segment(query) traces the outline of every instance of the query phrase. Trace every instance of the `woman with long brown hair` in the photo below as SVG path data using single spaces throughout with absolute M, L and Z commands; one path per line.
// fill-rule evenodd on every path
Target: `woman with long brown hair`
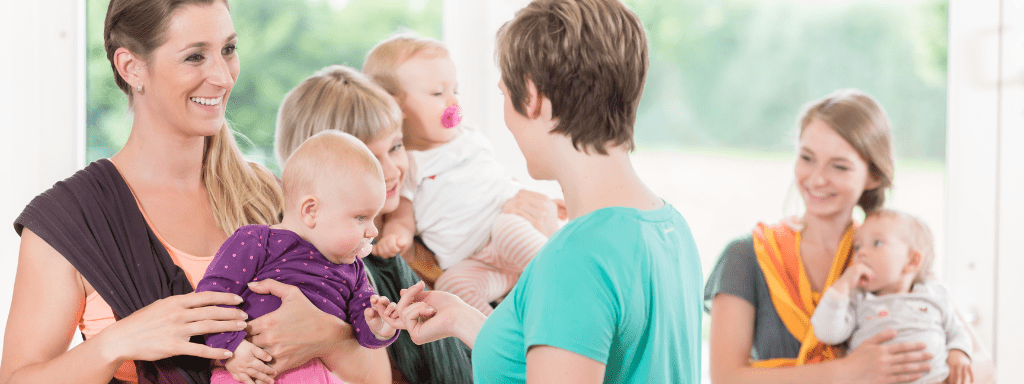
M 804 204 L 804 213 L 777 223 L 758 224 L 751 232 L 728 245 L 708 278 L 705 288 L 705 308 L 710 312 L 710 378 L 714 383 L 896 383 L 916 380 L 928 372 L 930 356 L 922 343 L 885 343 L 897 335 L 890 330 L 879 333 L 850 352 L 819 342 L 814 335 L 809 320 L 824 291 L 835 282 L 850 262 L 853 235 L 859 225 L 854 219 L 854 208 L 858 206 L 866 213 L 882 208 L 895 176 L 892 135 L 889 122 L 881 106 L 871 97 L 857 90 L 840 90 L 808 104 L 799 120 L 798 153 L 794 170 L 797 190 Z M 981 380 L 991 374 L 992 366 L 975 338 L 974 371 Z
M 274 224 L 282 208 L 280 187 L 273 175 L 264 168 L 244 160 L 224 119 L 224 109 L 240 69 L 235 47 L 237 40 L 227 1 L 113 0 L 108 7 L 104 31 L 105 47 L 119 88 L 126 94 L 135 119 L 126 145 L 110 159 L 100 159 L 31 201 L 14 225 L 22 237 L 18 267 L 0 369 L 0 382 L 13 383 L 204 382 L 208 382 L 210 359 L 224 359 L 230 352 L 204 346 L 198 335 L 246 328 L 244 312 L 216 306 L 238 304 L 239 297 L 224 293 L 191 293 L 219 246 L 236 228 L 246 224 Z M 269 283 L 259 288 L 284 297 L 282 308 L 250 325 L 263 347 L 275 357 L 272 367 L 281 372 L 316 356 L 330 364 L 364 365 L 373 358 L 351 343 L 351 327 L 320 311 L 293 288 Z M 76 326 L 81 330 L 86 340 L 68 351 Z

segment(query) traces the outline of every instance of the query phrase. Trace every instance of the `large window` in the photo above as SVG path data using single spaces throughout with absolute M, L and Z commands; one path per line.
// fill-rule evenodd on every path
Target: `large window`
M 887 205 L 920 216 L 934 231 L 939 259 L 933 264 L 941 277 L 945 238 L 945 188 L 947 29 L 947 0 L 866 1 L 746 0 L 694 1 L 664 0 L 624 0 L 643 20 L 650 42 L 651 64 L 637 122 L 637 152 L 632 160 L 645 183 L 683 213 L 692 228 L 706 277 L 729 241 L 748 234 L 756 222 L 774 222 L 802 211 L 799 195 L 794 186 L 795 148 L 798 116 L 804 104 L 840 88 L 857 88 L 875 97 L 885 109 L 893 127 L 897 159 L 895 185 Z M 704 352 L 704 382 L 708 382 L 707 350 Z
M 380 40 L 399 30 L 412 30 L 423 35 L 440 39 L 442 0 L 274 0 L 231 0 L 233 24 L 239 35 L 238 50 L 242 69 L 227 106 L 227 117 L 232 128 L 241 133 L 238 144 L 249 159 L 261 162 L 276 172 L 279 168 L 273 150 L 274 131 L 278 108 L 285 94 L 309 75 L 328 65 L 339 64 L 360 68 L 367 52 Z M 104 52 L 102 39 L 103 21 L 109 1 L 89 0 L 87 4 L 88 55 L 87 74 L 87 161 L 110 156 L 122 147 L 130 131 L 131 119 L 126 110 L 126 98 L 114 84 L 112 71 Z
M 898 169 L 890 205 L 922 217 L 932 228 L 941 243 L 944 236 L 944 174 L 946 107 L 947 0 L 874 1 L 740 0 L 702 1 L 656 0 L 624 0 L 639 15 L 649 34 L 651 58 L 650 70 L 637 124 L 638 151 L 634 161 L 648 184 L 681 210 L 693 226 L 706 272 L 729 240 L 749 232 L 756 221 L 777 221 L 785 214 L 800 213 L 799 197 L 792 188 L 797 116 L 805 103 L 841 88 L 857 88 L 875 97 L 886 110 L 893 127 Z

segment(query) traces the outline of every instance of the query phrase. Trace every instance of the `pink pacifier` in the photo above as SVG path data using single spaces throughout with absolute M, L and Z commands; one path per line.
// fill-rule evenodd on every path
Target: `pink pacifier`
M 452 105 L 445 109 L 442 115 L 441 122 L 444 127 L 449 129 L 459 125 L 462 119 L 462 113 L 460 107 L 457 105 Z

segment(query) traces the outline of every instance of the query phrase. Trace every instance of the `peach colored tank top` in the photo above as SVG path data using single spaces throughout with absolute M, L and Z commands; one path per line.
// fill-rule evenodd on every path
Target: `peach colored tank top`
M 84 312 L 79 327 L 86 339 L 93 337 L 108 326 L 116 322 L 111 308 L 95 291 L 87 296 Z M 180 251 L 169 244 L 154 230 L 159 240 L 167 250 L 174 263 L 183 269 L 189 282 L 194 287 L 203 276 L 214 256 L 196 256 Z M 137 384 L 138 379 L 133 361 L 127 361 L 119 368 L 114 377 L 119 380 Z M 138 206 L 150 228 L 154 228 L 150 220 L 140 205 Z

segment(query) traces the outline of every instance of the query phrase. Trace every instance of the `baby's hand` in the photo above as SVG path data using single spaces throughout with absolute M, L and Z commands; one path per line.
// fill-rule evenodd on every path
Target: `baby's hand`
M 413 241 L 412 236 L 403 236 L 399 234 L 385 234 L 373 245 L 373 254 L 383 258 L 392 258 L 408 249 L 412 242 Z
M 259 383 L 270 384 L 274 382 L 273 377 L 277 375 L 276 371 L 265 363 L 271 361 L 272 357 L 270 354 L 246 340 L 243 340 L 236 349 L 232 357 L 227 360 L 225 367 L 236 381 L 247 384 L 255 384 Z
M 364 315 L 371 330 L 376 335 L 383 339 L 388 339 L 393 336 L 397 329 L 405 329 L 404 324 L 400 318 L 400 314 L 397 309 L 397 303 L 390 302 L 389 299 L 383 296 L 374 295 L 370 297 L 371 307 L 365 310 Z
M 868 282 L 874 279 L 875 275 L 872 269 L 863 263 L 854 262 L 843 273 L 833 286 L 840 293 L 847 296 L 851 290 L 856 287 L 862 287 L 866 286 Z
M 948 384 L 968 384 L 973 382 L 973 373 L 971 367 L 971 360 L 964 352 L 958 349 L 951 349 L 948 354 L 947 361 L 950 371 L 947 381 Z

